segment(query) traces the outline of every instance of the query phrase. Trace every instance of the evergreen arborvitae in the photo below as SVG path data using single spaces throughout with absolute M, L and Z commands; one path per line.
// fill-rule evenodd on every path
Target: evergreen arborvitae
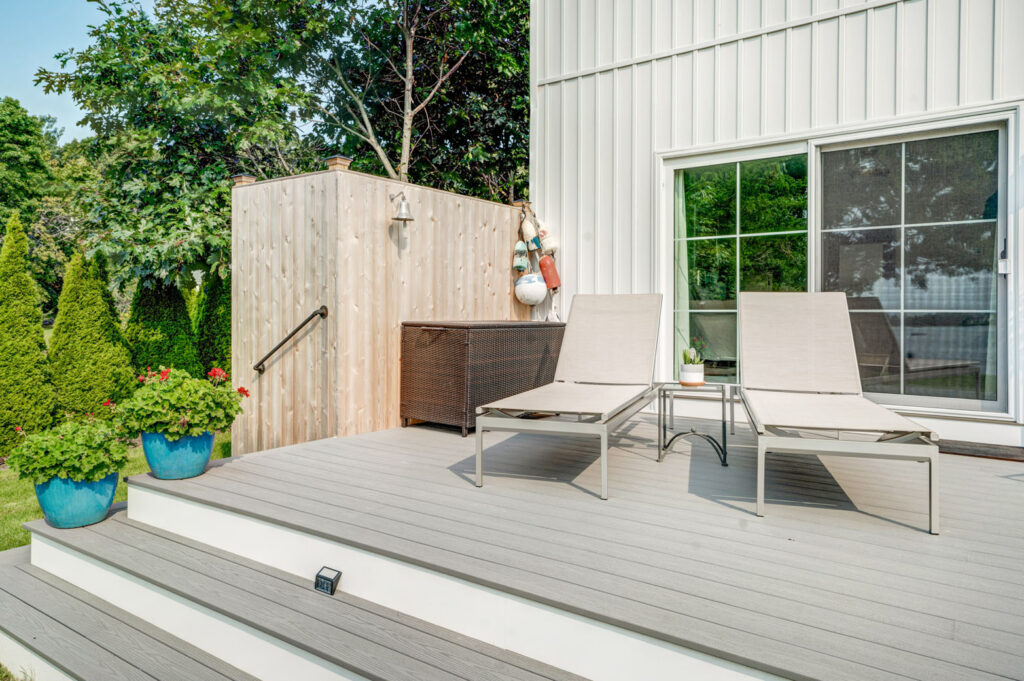
M 98 252 L 91 258 L 90 265 L 90 270 L 92 277 L 96 279 L 100 283 L 104 300 L 110 311 L 110 316 L 115 322 L 118 336 L 123 340 L 123 336 L 121 318 L 114 296 L 110 288 L 110 280 L 108 267 L 106 258 L 102 253 Z
M 208 276 L 204 288 L 200 295 L 196 321 L 196 327 L 200 359 L 206 372 L 217 366 L 230 373 L 231 367 L 231 285 L 230 276 L 224 279 L 215 273 Z
M 129 318 L 124 333 L 136 369 L 143 372 L 148 366 L 155 370 L 160 366 L 182 369 L 195 376 L 202 376 L 202 371 L 198 358 L 195 339 L 185 302 L 177 287 L 150 280 L 139 283 L 133 299 Z
M 21 427 L 26 434 L 39 432 L 53 426 L 56 399 L 48 362 L 41 320 L 39 289 L 28 270 L 28 240 L 16 212 L 8 220 L 2 249 L 0 253 L 0 454 L 5 454 L 17 444 L 20 437 L 15 428 Z
M 130 352 L 122 341 L 120 329 L 105 297 L 103 284 L 81 254 L 75 254 L 65 270 L 63 286 L 58 302 L 58 311 L 49 350 L 50 362 L 60 412 L 72 414 L 95 413 L 98 417 L 110 413 L 101 405 L 109 399 L 116 403 L 131 395 L 135 379 Z

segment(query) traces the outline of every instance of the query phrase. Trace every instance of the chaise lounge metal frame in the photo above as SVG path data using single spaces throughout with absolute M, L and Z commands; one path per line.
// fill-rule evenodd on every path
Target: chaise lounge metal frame
M 483 486 L 483 437 L 485 432 L 524 432 L 563 436 L 594 436 L 600 440 L 601 499 L 608 499 L 608 443 L 610 435 L 629 419 L 655 399 L 658 390 L 652 385 L 662 298 L 660 294 L 625 295 L 575 295 L 563 339 L 554 382 L 477 408 L 476 431 L 476 487 Z M 524 419 L 528 416 L 576 416 L 576 421 L 556 418 Z

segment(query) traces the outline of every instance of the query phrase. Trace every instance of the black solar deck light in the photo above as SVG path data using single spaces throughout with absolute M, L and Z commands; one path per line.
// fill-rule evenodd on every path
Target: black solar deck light
M 316 576 L 314 586 L 315 590 L 331 595 L 334 595 L 339 584 L 342 572 L 325 566 L 320 569 Z

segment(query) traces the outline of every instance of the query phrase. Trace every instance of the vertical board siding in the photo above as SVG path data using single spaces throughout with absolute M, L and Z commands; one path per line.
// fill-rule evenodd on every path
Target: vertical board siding
M 573 293 L 651 291 L 660 248 L 655 227 L 655 153 L 782 135 L 813 134 L 817 131 L 1024 96 L 1023 0 L 533 0 L 532 13 L 531 195 L 538 215 L 561 239 L 562 313 Z
M 530 311 L 514 300 L 511 257 L 518 230 L 519 211 L 512 207 L 347 171 L 329 171 L 235 187 L 232 197 L 232 374 L 236 383 L 248 387 L 253 395 L 232 430 L 233 453 L 245 453 L 337 435 L 349 435 L 398 426 L 400 390 L 400 326 L 402 321 L 526 319 Z M 268 362 L 264 374 L 257 374 L 251 366 L 320 304 L 329 307 L 328 317 L 311 323 Z M 396 208 L 388 196 L 404 191 L 415 219 L 405 227 L 389 221 Z

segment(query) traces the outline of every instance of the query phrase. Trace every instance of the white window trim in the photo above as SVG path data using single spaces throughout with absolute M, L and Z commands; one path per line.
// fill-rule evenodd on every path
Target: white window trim
M 808 153 L 808 229 L 809 233 L 808 280 L 810 291 L 817 287 L 817 245 L 820 228 L 816 203 L 818 166 L 821 148 L 895 137 L 916 135 L 995 124 L 1004 125 L 1006 137 L 1006 231 L 1010 273 L 1007 279 L 1007 409 L 1005 413 L 893 405 L 899 412 L 941 418 L 962 418 L 979 421 L 1024 423 L 1024 380 L 1020 355 L 1024 348 L 1024 240 L 1020 233 L 1024 220 L 1024 180 L 1019 171 L 1024 162 L 1019 141 L 1024 100 L 872 123 L 799 135 L 789 134 L 655 153 L 653 161 L 659 194 L 656 200 L 656 235 L 653 258 L 656 266 L 655 280 L 664 298 L 657 367 L 659 376 L 673 376 L 674 313 L 675 309 L 673 273 L 674 263 L 674 172 L 683 168 L 801 153 Z

